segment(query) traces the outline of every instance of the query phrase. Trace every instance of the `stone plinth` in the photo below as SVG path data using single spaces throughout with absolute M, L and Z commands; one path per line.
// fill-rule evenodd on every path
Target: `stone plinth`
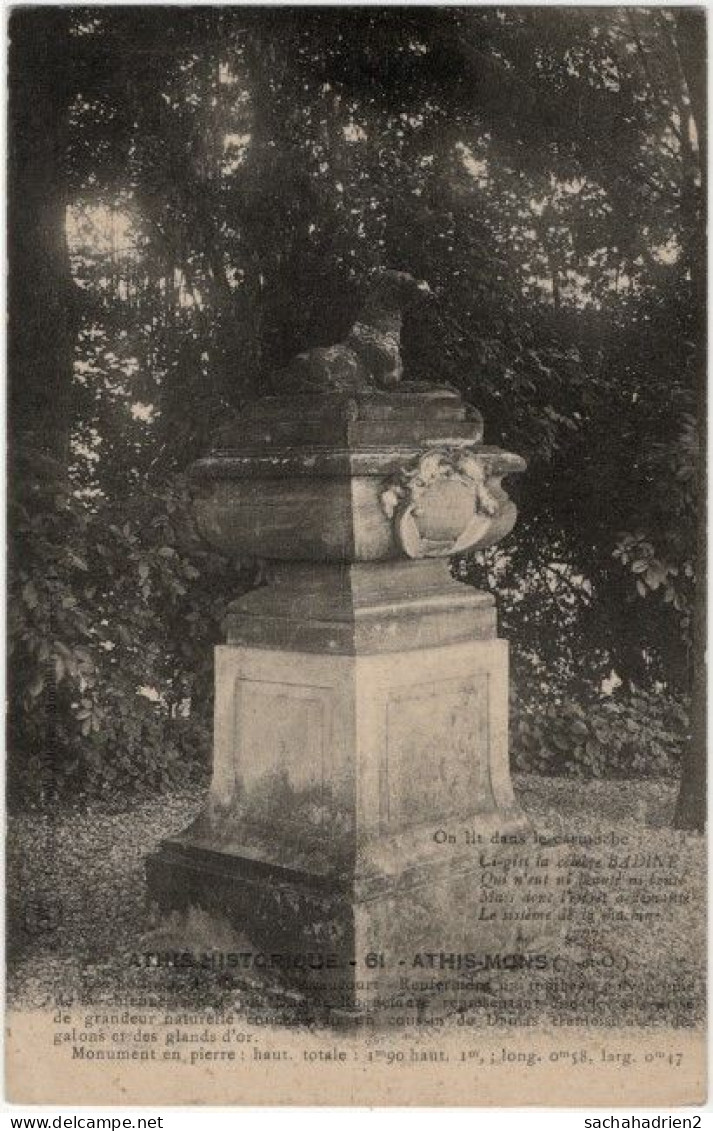
M 475 951 L 508 944 L 482 913 L 477 854 L 442 841 L 449 826 L 505 835 L 527 827 L 510 785 L 507 732 L 507 644 L 497 638 L 494 598 L 451 579 L 448 554 L 495 541 L 513 526 L 516 511 L 502 488 L 502 477 L 525 466 L 519 458 L 482 444 L 482 424 L 450 390 L 405 388 L 398 392 L 264 400 L 253 407 L 196 469 L 196 517 L 207 539 L 227 553 L 255 552 L 272 562 L 269 584 L 235 601 L 226 622 L 227 643 L 216 649 L 214 768 L 208 804 L 193 826 L 165 842 L 147 864 L 151 893 L 165 909 L 198 904 L 227 918 L 261 951 L 280 956 L 279 966 L 326 1004 L 345 1005 L 382 996 L 398 983 L 400 964 L 415 951 Z

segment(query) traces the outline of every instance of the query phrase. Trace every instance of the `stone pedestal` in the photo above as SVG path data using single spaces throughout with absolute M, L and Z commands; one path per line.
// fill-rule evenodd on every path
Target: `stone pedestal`
M 450 390 L 403 387 L 398 392 L 263 400 L 246 413 L 240 430 L 223 437 L 215 453 L 196 467 L 196 514 L 206 538 L 229 554 L 250 550 L 271 562 L 269 584 L 235 601 L 226 623 L 227 643 L 217 648 L 213 779 L 206 809 L 189 829 L 165 842 L 147 864 L 151 894 L 165 909 L 197 904 L 230 920 L 275 967 L 327 1005 L 346 1006 L 386 999 L 415 952 L 475 953 L 508 945 L 482 912 L 478 853 L 463 843 L 463 830 L 504 837 L 527 827 L 510 784 L 507 735 L 508 663 L 506 642 L 497 639 L 494 598 L 452 580 L 447 556 L 459 548 L 487 545 L 509 531 L 516 517 L 500 479 L 524 466 L 518 457 L 482 445 L 482 424 Z

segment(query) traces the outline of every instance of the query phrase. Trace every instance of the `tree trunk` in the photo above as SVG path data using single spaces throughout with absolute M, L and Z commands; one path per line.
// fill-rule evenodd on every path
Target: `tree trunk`
M 683 768 L 674 821 L 676 828 L 703 831 L 706 821 L 707 750 L 706 743 L 706 627 L 707 525 L 706 412 L 707 408 L 706 307 L 707 292 L 706 227 L 707 124 L 706 117 L 706 22 L 704 10 L 681 9 L 675 13 L 676 47 L 690 105 L 690 111 L 696 128 L 700 182 L 688 196 L 694 201 L 689 222 L 691 237 L 689 257 L 697 322 L 697 414 L 700 442 L 697 483 L 697 545 L 696 598 L 693 616 L 693 670 L 691 742 Z M 683 118 L 680 128 L 685 132 L 688 124 Z
M 67 186 L 64 166 L 72 74 L 72 44 L 69 31 L 70 17 L 66 8 L 15 8 L 10 21 L 8 237 L 9 279 L 9 416 L 11 452 L 29 448 L 39 457 L 38 475 L 52 466 L 58 474 L 66 474 L 69 455 L 73 353 L 79 314 L 76 291 L 72 280 L 66 235 Z

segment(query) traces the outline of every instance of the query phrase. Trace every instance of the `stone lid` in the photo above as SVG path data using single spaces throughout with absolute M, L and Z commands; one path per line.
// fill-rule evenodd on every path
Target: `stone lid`
M 294 420 L 296 412 L 301 418 L 320 419 L 332 418 L 336 414 L 352 420 L 402 419 L 420 419 L 426 414 L 432 419 L 463 420 L 466 415 L 466 407 L 459 392 L 449 386 L 412 382 L 405 382 L 390 391 L 373 388 L 347 392 L 326 390 L 322 392 L 297 392 L 291 395 L 267 395 L 247 404 L 240 413 L 243 421 Z
M 446 386 L 405 382 L 394 390 L 386 391 L 371 389 L 355 392 L 296 393 L 292 395 L 265 396 L 244 406 L 239 416 L 221 429 L 209 454 L 213 457 L 289 448 L 312 448 L 351 449 L 392 444 L 396 447 L 418 445 L 426 441 L 438 443 L 475 443 L 482 440 L 483 424 L 480 413 L 465 404 L 457 391 Z

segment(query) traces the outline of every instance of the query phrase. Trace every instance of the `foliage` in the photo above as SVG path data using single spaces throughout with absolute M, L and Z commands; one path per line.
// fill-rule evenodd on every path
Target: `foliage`
M 679 773 L 688 727 L 687 712 L 681 703 L 660 691 L 645 692 L 636 688 L 632 693 L 583 697 L 579 700 L 528 701 L 514 694 L 511 712 L 511 741 L 514 765 L 519 771 L 590 778 L 633 778 L 676 777 Z
M 201 546 L 190 524 L 186 488 L 176 484 L 173 490 L 129 506 L 92 508 L 69 490 L 14 504 L 10 516 L 12 535 L 9 623 L 12 712 L 9 796 L 40 803 L 79 792 L 102 797 L 115 791 L 138 792 L 199 778 L 209 764 L 212 693 L 212 644 L 221 640 L 220 623 L 229 599 L 248 586 L 250 577 Z
M 696 478 L 699 447 L 695 417 L 683 416 L 682 431 L 675 443 L 652 445 L 652 450 L 645 458 L 654 489 L 651 493 L 650 508 L 659 512 L 647 526 L 657 531 L 658 549 L 640 528 L 635 533 L 622 536 L 612 554 L 636 576 L 636 590 L 642 598 L 658 591 L 664 602 L 680 614 L 682 632 L 686 641 L 691 642 L 691 617 L 695 594 L 695 562 L 691 560 L 697 505 Z
M 679 13 L 661 9 L 283 9 L 143 7 L 73 11 L 63 193 L 71 203 L 68 242 L 80 320 L 71 393 L 71 454 L 63 493 L 47 496 L 31 446 L 14 478 L 11 697 L 12 779 L 22 791 L 38 758 L 52 788 L 105 790 L 176 780 L 202 762 L 209 722 L 211 653 L 225 605 L 251 581 L 248 568 L 235 571 L 176 530 L 191 525 L 173 485 L 249 395 L 270 390 L 271 375 L 298 349 L 335 340 L 350 322 L 372 267 L 392 265 L 428 279 L 437 296 L 428 311 L 405 325 L 407 375 L 458 387 L 485 414 L 487 439 L 527 456 L 529 471 L 511 486 L 521 512 L 514 533 L 495 551 L 458 564 L 459 577 L 498 590 L 503 634 L 512 640 L 515 678 L 523 703 L 540 705 L 544 751 L 555 745 L 556 716 L 571 733 L 573 705 L 594 710 L 605 734 L 616 706 L 676 753 L 682 731 L 657 703 L 686 699 L 691 683 L 690 615 L 695 579 L 696 376 L 701 366 L 702 138 Z M 639 772 L 644 753 L 612 734 L 607 768 Z M 548 759 L 547 770 L 604 766 L 598 754 Z M 598 698 L 614 671 L 623 701 Z M 661 751 L 645 764 L 669 769 Z

